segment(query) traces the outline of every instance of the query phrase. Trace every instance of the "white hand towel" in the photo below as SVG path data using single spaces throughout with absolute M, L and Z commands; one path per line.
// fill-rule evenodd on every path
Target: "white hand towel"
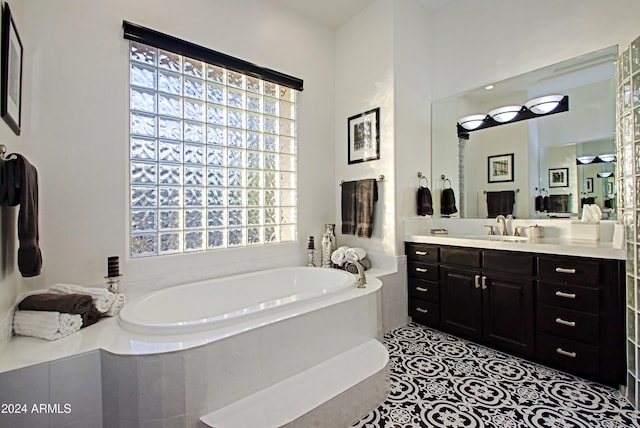
M 598 205 L 596 204 L 592 204 L 590 207 L 590 208 L 592 212 L 593 221 L 597 221 L 601 219 L 602 217 L 602 211 Z
M 342 266 L 346 260 L 345 255 L 345 251 L 343 247 L 340 247 L 333 252 L 331 256 L 331 261 L 335 264 L 339 266 Z
M 85 294 L 89 295 L 93 298 L 93 302 L 97 310 L 102 313 L 107 312 L 113 305 L 115 298 L 114 294 L 106 289 L 94 287 L 86 287 L 70 284 L 55 284 L 47 291 L 56 294 Z
M 50 340 L 55 340 L 64 337 L 80 330 L 82 323 L 82 319 L 80 315 L 69 314 L 56 312 L 43 311 L 19 310 L 14 313 L 13 326 L 14 333 L 18 335 L 35 337 Z
M 358 247 L 352 247 L 354 248 L 350 248 L 345 251 L 345 256 L 347 260 L 347 261 L 351 262 L 355 261 L 359 261 L 365 258 L 367 253 L 365 252 L 367 251 L 362 248 Z
M 590 204 L 584 204 L 581 219 L 582 222 L 591 222 L 593 218 L 593 215 Z
M 114 295 L 115 297 L 114 301 L 110 309 L 103 314 L 106 316 L 117 316 L 124 305 L 125 303 L 125 295 L 121 293 L 116 293 Z

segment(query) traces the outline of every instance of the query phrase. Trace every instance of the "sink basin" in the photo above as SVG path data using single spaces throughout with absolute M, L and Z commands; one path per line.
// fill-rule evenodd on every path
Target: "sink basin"
M 464 237 L 466 238 L 483 240 L 496 241 L 517 242 L 528 241 L 528 238 L 523 236 L 499 235 L 469 235 Z

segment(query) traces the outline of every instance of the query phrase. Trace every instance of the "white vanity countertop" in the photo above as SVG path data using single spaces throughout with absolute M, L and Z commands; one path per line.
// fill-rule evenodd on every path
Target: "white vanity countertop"
M 568 238 L 541 238 L 534 240 L 510 241 L 496 241 L 480 236 L 475 237 L 450 235 L 410 234 L 404 236 L 404 242 L 425 243 L 487 249 L 528 252 L 548 254 L 624 260 L 626 259 L 624 249 L 614 248 L 611 241 L 597 241 L 575 240 Z

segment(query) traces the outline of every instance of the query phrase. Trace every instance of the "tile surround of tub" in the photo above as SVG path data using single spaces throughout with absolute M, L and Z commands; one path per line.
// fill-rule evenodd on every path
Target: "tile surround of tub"
M 7 372 L 0 374 L 0 403 L 25 403 L 29 411 L 25 414 L 0 414 L 0 426 L 33 428 L 38 427 L 80 427 L 102 426 L 101 369 L 99 350 L 88 353 Z M 52 414 L 31 412 L 32 406 L 41 404 L 59 405 L 62 411 Z M 70 413 L 64 413 L 64 404 L 70 405 Z
M 200 417 L 322 362 L 349 349 L 356 343 L 362 343 L 376 336 L 381 329 L 376 316 L 365 317 L 361 314 L 374 314 L 381 296 L 377 292 L 351 302 L 345 302 L 272 324 L 267 328 L 258 328 L 203 346 L 182 351 L 153 355 L 129 356 L 116 355 L 103 351 L 102 375 L 104 428 L 128 426 L 158 426 L 176 421 L 189 425 Z

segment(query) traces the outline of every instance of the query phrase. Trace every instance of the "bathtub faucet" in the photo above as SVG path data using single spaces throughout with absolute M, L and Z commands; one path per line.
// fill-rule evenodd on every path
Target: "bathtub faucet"
M 357 276 L 358 274 L 357 283 L 357 288 L 365 288 L 367 283 L 366 281 L 365 270 L 361 263 L 358 261 L 350 261 L 356 266 L 357 270 Z

